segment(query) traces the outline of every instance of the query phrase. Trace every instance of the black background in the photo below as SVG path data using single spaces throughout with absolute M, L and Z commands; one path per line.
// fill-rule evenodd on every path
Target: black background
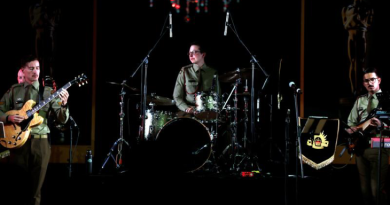
M 267 152 L 270 147 L 268 139 L 273 139 L 283 150 L 285 112 L 291 108 L 291 138 L 295 137 L 295 112 L 293 95 L 287 85 L 293 80 L 299 88 L 301 80 L 304 80 L 304 117 L 318 115 L 345 120 L 352 104 L 343 107 L 339 104 L 340 98 L 349 97 L 348 76 L 349 63 L 347 53 L 347 33 L 342 26 L 341 9 L 353 1 L 321 1 L 307 0 L 305 6 L 305 69 L 304 78 L 300 79 L 301 15 L 301 1 L 296 0 L 262 1 L 232 1 L 229 7 L 231 18 L 230 24 L 236 28 L 238 38 L 229 27 L 227 36 L 223 35 L 226 15 L 222 1 L 209 1 L 209 12 L 196 14 L 193 4 L 190 8 L 190 21 L 185 23 L 185 2 L 181 0 L 183 8 L 179 14 L 172 8 L 168 0 L 154 2 L 154 7 L 149 8 L 149 1 L 109 1 L 97 0 L 96 84 L 91 83 L 80 88 L 73 87 L 69 89 L 70 95 L 69 103 L 71 114 L 80 127 L 80 144 L 90 144 L 90 130 L 95 129 L 96 148 L 94 156 L 100 157 L 106 154 L 114 141 L 119 137 L 119 104 L 121 87 L 106 83 L 127 81 L 129 86 L 141 89 L 141 70 L 136 71 L 149 52 L 148 77 L 147 89 L 149 94 L 153 92 L 160 96 L 172 98 L 174 83 L 181 67 L 190 63 L 186 54 L 192 41 L 203 40 L 207 42 L 209 49 L 206 59 L 207 64 L 216 68 L 222 74 L 240 68 L 251 68 L 251 54 L 255 56 L 264 71 L 270 75 L 269 83 L 261 94 L 256 93 L 261 99 L 261 121 L 257 124 L 259 147 L 262 156 L 267 159 L 271 157 Z M 57 31 L 57 63 L 52 76 L 60 87 L 81 73 L 85 73 L 88 77 L 92 78 L 93 12 L 93 0 L 75 2 L 56 1 L 61 8 L 61 18 Z M 34 52 L 34 31 L 29 23 L 28 9 L 35 1 L 20 0 L 3 2 L 2 7 L 8 11 L 2 13 L 1 20 L 4 29 L 1 36 L 2 66 L 0 85 L 0 93 L 4 93 L 16 80 L 19 59 L 22 55 Z M 370 33 L 369 64 L 380 68 L 383 73 L 383 81 L 382 88 L 387 88 L 386 78 L 388 74 L 386 60 L 389 44 L 385 27 L 389 19 L 382 1 L 371 1 L 375 11 L 375 24 Z M 129 92 L 125 97 L 126 106 L 125 137 L 130 143 L 135 143 L 138 126 L 138 114 L 136 108 L 138 97 Z M 96 86 L 96 127 L 91 129 L 92 86 Z M 266 76 L 260 70 L 254 81 L 255 90 L 260 91 Z M 169 11 L 173 16 L 173 38 L 169 38 L 169 34 L 166 28 Z M 283 98 L 280 110 L 276 108 L 276 99 L 279 89 Z M 223 92 L 229 93 L 232 88 L 231 83 L 222 83 Z M 243 85 L 239 85 L 239 92 L 243 90 Z M 158 43 L 161 33 L 165 33 Z

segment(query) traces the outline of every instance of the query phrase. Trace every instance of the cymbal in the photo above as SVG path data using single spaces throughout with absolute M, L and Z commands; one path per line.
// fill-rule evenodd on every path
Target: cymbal
M 170 106 L 175 105 L 175 104 L 174 100 L 171 99 L 166 97 L 158 96 L 154 95 L 156 96 L 149 96 L 148 94 L 147 99 L 147 104 L 152 103 L 154 103 L 154 105 L 159 106 Z
M 235 82 L 238 78 L 245 79 L 251 79 L 252 75 L 252 68 L 242 68 L 244 69 L 239 69 L 225 73 L 226 74 L 219 75 L 219 77 L 218 77 L 220 82 Z M 258 68 L 255 68 L 255 73 L 256 75 L 256 71 L 257 73 Z
M 139 89 L 128 86 L 127 84 L 114 82 L 106 82 L 113 85 L 117 85 L 122 86 L 122 85 L 127 88 L 131 90 L 132 91 L 137 92 L 141 91 Z

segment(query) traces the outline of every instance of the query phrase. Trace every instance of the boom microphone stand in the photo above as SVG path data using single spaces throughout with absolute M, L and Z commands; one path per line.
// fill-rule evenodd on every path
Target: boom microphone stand
M 171 21 L 171 14 L 169 14 L 165 20 L 163 27 L 164 28 L 162 32 L 161 31 L 160 36 L 159 38 L 152 48 L 153 49 L 150 49 L 148 53 L 144 59 L 130 77 L 133 78 L 139 69 L 143 66 L 144 69 L 141 69 L 141 116 L 142 120 L 139 134 L 138 139 L 140 138 L 142 139 L 144 135 L 145 118 L 146 110 L 147 86 L 147 78 L 148 60 L 150 55 L 162 38 L 167 31 L 168 29 L 172 30 Z M 165 26 L 167 22 L 168 18 L 169 15 L 170 19 L 170 25 L 166 26 Z
M 300 166 L 301 174 L 301 178 L 304 178 L 304 173 L 302 159 L 301 139 L 301 128 L 299 120 L 298 110 L 297 95 L 300 94 L 301 94 L 301 92 L 300 88 L 296 88 L 298 89 L 294 90 L 294 102 L 295 106 L 296 122 L 297 135 L 296 142 L 296 171 L 295 180 L 296 178 L 295 190 L 296 204 L 300 204 L 298 202 L 298 177 L 299 179 L 298 172 L 298 157 L 300 160 Z
M 252 144 L 256 142 L 256 138 L 255 121 L 255 64 L 259 67 L 265 76 L 266 78 L 263 85 L 262 90 L 264 89 L 268 81 L 269 77 L 268 73 L 263 69 L 255 57 L 249 50 L 246 46 L 242 41 L 238 35 L 236 28 L 235 28 L 232 15 L 231 14 L 230 16 L 228 11 L 226 14 L 226 22 L 225 26 L 229 26 L 229 27 L 233 32 L 236 36 L 238 40 L 241 44 L 247 51 L 251 58 L 250 62 L 252 63 L 252 72 L 251 103 L 251 128 L 252 140 Z M 251 150 L 250 148 L 251 152 L 245 159 L 250 161 L 255 160 L 256 160 L 255 162 L 257 166 L 258 171 L 261 171 L 260 167 L 258 166 L 257 161 L 257 156 L 253 156 L 252 148 Z M 229 17 L 231 18 L 232 24 L 229 24 Z M 251 162 L 250 165 L 253 166 L 254 162 Z M 225 30 L 225 36 L 226 34 L 226 28 Z
M 264 70 L 258 62 L 254 55 L 250 52 L 246 45 L 243 43 L 238 34 L 235 28 L 233 20 L 232 15 L 229 15 L 229 12 L 227 12 L 226 25 L 224 26 L 228 26 L 233 32 L 236 36 L 239 41 L 242 45 L 247 51 L 251 58 L 250 62 L 252 63 L 252 73 L 251 94 L 251 125 L 252 143 L 256 143 L 256 139 L 255 120 L 255 104 L 254 100 L 255 96 L 255 90 L 254 85 L 255 77 L 254 73 L 255 67 L 254 65 L 257 64 L 257 65 L 261 70 L 265 76 L 266 78 L 263 85 L 262 90 L 264 89 L 267 83 L 269 78 L 269 74 Z M 248 157 L 249 160 L 257 159 L 257 156 L 252 157 L 254 158 Z M 230 17 L 232 24 L 227 23 Z

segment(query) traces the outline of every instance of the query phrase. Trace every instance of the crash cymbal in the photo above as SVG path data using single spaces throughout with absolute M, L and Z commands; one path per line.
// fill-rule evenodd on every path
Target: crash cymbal
M 147 104 L 152 103 L 154 103 L 154 105 L 159 106 L 170 106 L 175 105 L 174 99 L 173 101 L 172 99 L 165 97 L 159 96 L 153 95 L 155 96 L 147 96 Z
M 235 82 L 238 78 L 245 79 L 251 79 L 252 75 L 252 68 L 245 68 L 241 69 L 237 69 L 233 71 L 231 71 L 221 75 L 218 76 L 220 82 L 226 82 L 230 83 L 231 82 Z M 257 73 L 258 69 L 259 68 L 255 68 L 255 74 Z
M 132 91 L 137 92 L 141 91 L 139 89 L 128 86 L 127 84 L 114 82 L 106 82 L 113 85 L 117 85 L 122 86 L 122 85 L 127 88 L 131 90 Z

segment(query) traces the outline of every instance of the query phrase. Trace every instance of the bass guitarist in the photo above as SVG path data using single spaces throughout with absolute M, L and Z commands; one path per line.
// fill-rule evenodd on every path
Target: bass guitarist
M 379 135 L 379 130 L 383 127 L 385 122 L 382 122 L 372 114 L 376 108 L 379 108 L 383 106 L 382 97 L 382 92 L 380 88 L 381 80 L 380 76 L 379 76 L 376 68 L 367 68 L 363 74 L 363 84 L 368 92 L 367 94 L 359 96 L 355 102 L 348 118 L 348 124 L 351 128 L 347 130 L 350 134 L 354 134 L 359 136 L 355 144 L 356 162 L 360 179 L 360 184 L 364 202 L 366 205 L 373 204 L 386 204 L 387 196 L 385 189 L 385 184 L 389 163 L 388 164 L 389 154 L 387 149 L 382 149 L 381 167 L 380 171 L 381 175 L 380 180 L 380 203 L 376 203 L 377 201 L 378 157 L 379 149 L 375 148 L 370 148 L 370 138 Z
M 23 146 L 11 150 L 11 162 L 16 165 L 17 172 L 21 174 L 16 176 L 27 176 L 26 181 L 20 182 L 16 190 L 7 186 L 5 196 L 8 191 L 10 195 L 18 189 L 18 193 L 25 193 L 21 190 L 26 189 L 26 196 L 16 197 L 12 197 L 16 200 L 20 200 L 24 204 L 35 205 L 39 205 L 41 200 L 41 188 L 45 178 L 46 172 L 50 157 L 51 151 L 48 136 L 50 132 L 47 122 L 47 113 L 51 110 L 55 112 L 58 121 L 65 123 L 69 117 L 69 112 L 67 104 L 69 93 L 65 90 L 60 93 L 59 97 L 54 99 L 39 110 L 39 116 L 43 118 L 42 123 L 32 127 L 28 139 Z M 40 64 L 38 60 L 35 56 L 30 55 L 25 57 L 21 60 L 21 68 L 26 80 L 22 83 L 13 85 L 3 96 L 0 101 L 0 120 L 6 124 L 14 124 L 16 127 L 26 119 L 21 115 L 16 115 L 6 114 L 11 110 L 22 110 L 25 103 L 29 100 L 33 100 L 36 102 L 42 101 L 51 95 L 52 88 L 47 86 L 45 87 L 39 86 Z M 14 183 L 18 183 L 17 179 Z

